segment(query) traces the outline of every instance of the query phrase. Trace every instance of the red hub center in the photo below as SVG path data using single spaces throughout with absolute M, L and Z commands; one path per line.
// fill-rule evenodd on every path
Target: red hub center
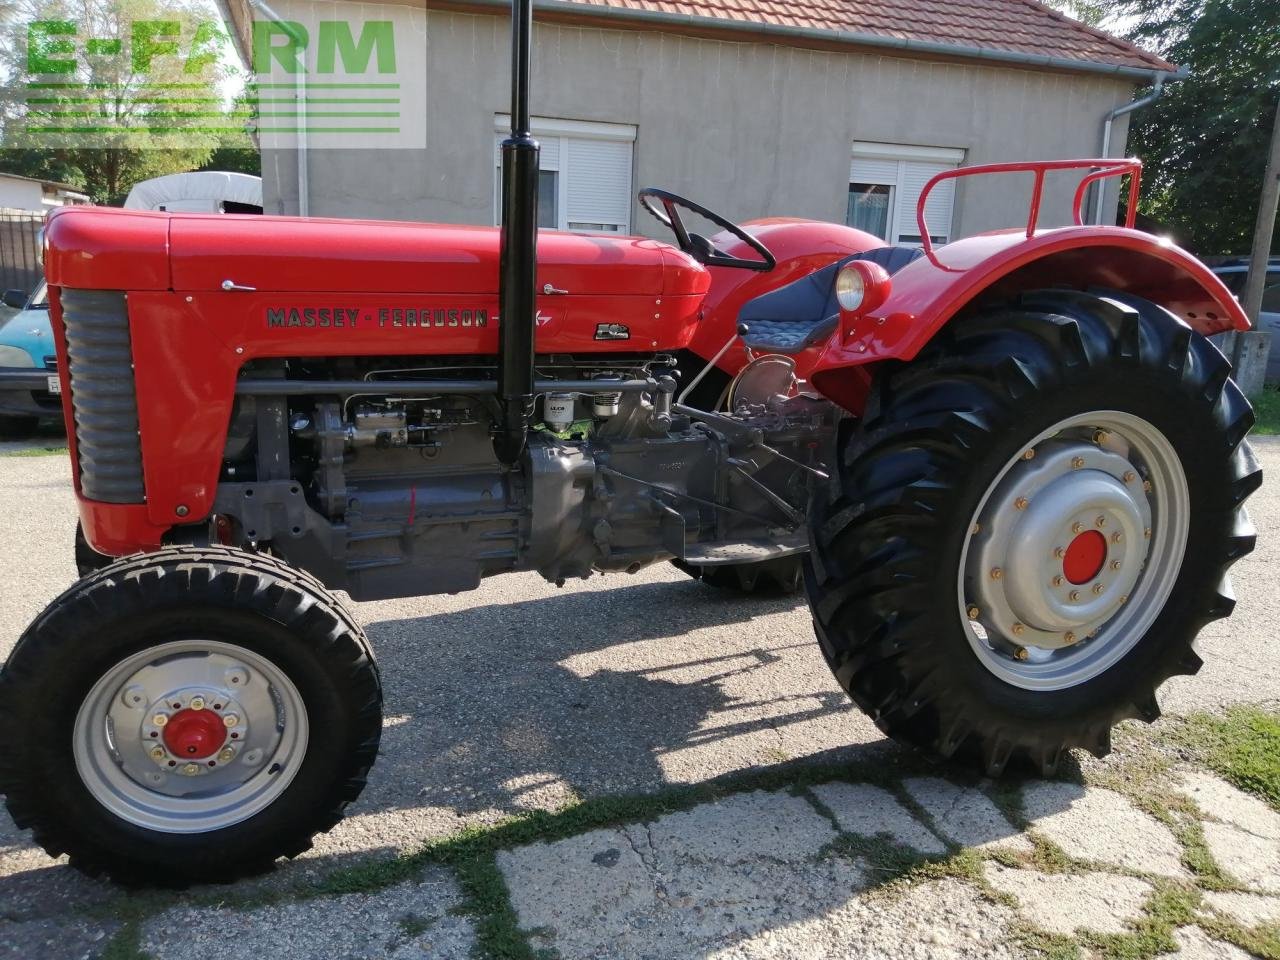
M 1087 531 L 1077 536 L 1067 548 L 1063 561 L 1063 574 L 1069 582 L 1076 585 L 1087 583 L 1095 578 L 1101 570 L 1106 560 L 1107 552 L 1107 540 L 1099 531 Z
M 170 753 L 178 757 L 188 759 L 203 759 L 216 753 L 224 743 L 226 736 L 226 728 L 221 717 L 209 710 L 195 710 L 187 708 L 174 713 L 163 728 L 163 740 Z

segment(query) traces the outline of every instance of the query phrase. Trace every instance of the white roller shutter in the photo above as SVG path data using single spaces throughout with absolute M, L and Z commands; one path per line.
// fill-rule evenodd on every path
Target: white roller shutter
M 898 236 L 918 236 L 917 209 L 918 200 L 925 186 L 932 177 L 948 169 L 953 169 L 955 165 L 913 161 L 904 161 L 902 165 L 902 187 L 898 195 L 899 218 L 898 223 Z M 926 220 L 931 236 L 945 240 L 950 238 L 952 223 L 954 192 L 954 180 L 947 180 L 938 184 L 929 195 L 926 208 Z
M 598 229 L 600 225 L 616 228 L 620 233 L 627 230 L 631 206 L 632 180 L 632 143 L 567 137 L 568 163 L 564 170 L 568 229 Z
M 850 173 L 850 184 L 879 184 L 893 186 L 893 205 L 888 232 L 890 243 L 920 243 L 915 209 L 926 183 L 939 172 L 958 167 L 965 157 L 963 151 L 955 149 L 861 142 L 854 142 Z M 926 212 L 928 227 L 935 240 L 945 242 L 951 238 L 955 191 L 954 180 L 940 183 L 930 194 Z

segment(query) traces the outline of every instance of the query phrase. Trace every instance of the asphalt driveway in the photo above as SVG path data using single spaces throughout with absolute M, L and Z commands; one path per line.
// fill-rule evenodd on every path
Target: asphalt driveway
M 1027 952 L 1025 904 L 998 891 L 1037 889 L 1016 871 L 1032 869 L 1037 825 L 1080 808 L 1060 840 L 1069 860 L 1106 873 L 1097 898 L 1145 903 L 1168 883 L 1191 883 L 1183 869 L 1105 865 L 1070 837 L 1092 832 L 1085 797 L 1024 792 L 1012 801 L 990 784 L 919 785 L 914 763 L 850 706 L 820 658 L 803 601 L 743 599 L 717 592 L 662 564 L 633 576 L 600 577 L 558 589 L 531 574 L 494 579 L 476 593 L 355 605 L 380 658 L 387 700 L 383 750 L 365 793 L 344 822 L 305 856 L 261 880 L 179 896 L 131 898 L 45 857 L 0 813 L 0 957 L 79 957 L 124 950 L 167 956 L 467 956 L 485 919 L 465 912 L 466 891 L 447 865 L 397 866 L 376 883 L 373 863 L 400 863 L 428 843 L 533 810 L 556 811 L 621 795 L 654 795 L 764 771 L 849 770 L 852 783 L 885 768 L 902 774 L 858 801 L 820 787 L 746 790 L 706 799 L 704 819 L 692 823 L 636 814 L 649 832 L 625 826 L 513 846 L 495 858 L 512 901 L 505 922 L 538 945 L 569 956 L 1017 956 Z M 1219 710 L 1231 703 L 1275 704 L 1280 691 L 1278 566 L 1280 559 L 1280 439 L 1255 441 L 1269 480 L 1249 505 L 1260 535 L 1258 550 L 1235 568 L 1237 613 L 1201 635 L 1206 666 L 1197 678 L 1169 683 L 1160 699 L 1167 714 Z M 65 456 L 13 456 L 16 445 L 0 443 L 0 657 L 47 601 L 72 582 L 73 501 Z M 950 857 L 1001 839 L 1014 845 L 966 873 L 950 871 L 883 907 L 859 896 L 875 884 L 874 856 L 854 841 L 859 837 L 889 839 L 921 856 Z M 728 823 L 777 845 L 776 855 L 737 861 L 719 848 L 693 849 Z M 945 824 L 943 813 L 962 804 L 990 823 L 987 838 Z M 1188 949 L 1219 950 L 1199 926 L 1177 928 Z M 709 890 L 710 878 L 755 876 L 746 890 Z M 603 866 L 612 885 L 581 887 L 584 869 Z M 1263 818 L 1240 830 L 1264 837 L 1272 825 Z M 1259 881 L 1239 892 L 1271 890 L 1265 863 Z M 1047 937 L 1054 929 L 1043 917 L 1030 925 Z M 948 942 L 930 944 L 924 934 L 941 929 Z M 1154 814 L 1134 807 L 1141 829 Z M 1155 857 L 1169 838 L 1152 834 Z M 782 899 L 804 908 L 772 912 Z M 1047 904 L 1071 891 L 1047 891 Z

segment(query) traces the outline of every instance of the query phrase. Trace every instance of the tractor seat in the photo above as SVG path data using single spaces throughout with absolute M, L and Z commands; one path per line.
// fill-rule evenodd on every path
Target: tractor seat
M 826 339 L 835 328 L 839 315 L 834 288 L 836 274 L 847 262 L 859 260 L 877 263 L 891 275 L 924 255 L 920 248 L 909 246 L 884 246 L 847 257 L 778 289 L 747 302 L 740 311 L 739 320 L 747 324 L 749 331 L 743 340 L 752 351 L 788 354 L 797 353 Z

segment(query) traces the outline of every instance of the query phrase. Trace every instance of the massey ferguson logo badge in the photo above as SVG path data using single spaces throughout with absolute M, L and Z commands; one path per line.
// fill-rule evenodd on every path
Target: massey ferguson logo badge
M 489 323 L 489 313 L 483 309 L 385 307 L 372 310 L 345 308 L 282 307 L 266 309 L 266 324 L 268 328 L 302 328 L 323 329 L 368 326 L 399 328 L 486 328 Z

